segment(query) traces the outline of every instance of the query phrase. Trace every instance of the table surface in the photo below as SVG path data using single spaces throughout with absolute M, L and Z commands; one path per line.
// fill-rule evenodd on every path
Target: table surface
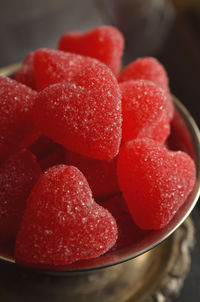
M 140 23 L 135 22 L 130 18 L 127 20 L 119 15 L 119 10 L 124 13 L 123 6 L 120 10 L 120 0 L 116 0 L 117 5 L 111 0 L 106 1 L 78 0 L 67 1 L 63 0 L 45 0 L 41 1 L 37 0 L 33 1 L 19 0 L 17 1 L 7 0 L 5 1 L 0 1 L 0 67 L 17 62 L 22 61 L 27 52 L 42 47 L 49 47 L 56 48 L 58 39 L 64 32 L 72 30 L 85 30 L 99 25 L 112 23 L 118 25 L 124 32 L 128 41 L 135 38 L 140 43 L 127 43 L 129 48 L 125 55 L 124 61 L 126 63 L 137 56 L 141 52 L 141 56 L 146 55 L 152 55 L 158 58 L 165 66 L 169 74 L 171 90 L 186 106 L 199 124 L 200 102 L 200 91 L 199 87 L 200 79 L 200 43 L 199 39 L 200 29 L 200 10 L 192 7 L 186 10 L 175 12 L 172 6 L 167 5 L 167 9 L 161 11 L 166 3 L 164 0 L 159 3 L 163 3 L 163 7 L 159 7 L 159 18 L 154 18 L 150 9 L 145 7 L 147 1 L 143 1 L 145 5 L 141 8 L 138 1 L 131 1 L 136 3 L 133 13 L 137 20 L 137 12 L 143 16 L 142 22 L 144 30 L 139 31 L 139 35 L 135 34 L 134 30 Z M 192 256 L 191 270 L 186 280 L 182 291 L 176 302 L 200 301 L 200 222 L 199 205 L 197 205 L 192 215 L 194 219 L 196 231 L 196 244 Z M 144 15 L 141 14 L 141 9 L 148 12 L 144 23 Z M 148 1 L 149 6 L 154 5 L 157 1 Z M 152 24 L 149 28 L 147 33 L 145 31 L 148 24 Z M 163 31 L 158 32 L 155 28 L 160 27 Z M 154 28 L 151 21 L 151 17 L 155 21 Z M 122 3 L 131 3 L 128 0 Z M 151 16 L 147 18 L 148 13 Z

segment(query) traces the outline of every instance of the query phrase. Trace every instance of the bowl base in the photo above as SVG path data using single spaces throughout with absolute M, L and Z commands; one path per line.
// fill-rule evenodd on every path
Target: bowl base
M 61 302 L 65 301 L 72 302 L 114 302 L 118 301 L 123 302 L 164 302 L 178 295 L 190 268 L 191 254 L 191 249 L 194 243 L 194 227 L 190 217 L 177 229 L 177 231 L 161 244 L 148 252 L 132 260 L 111 267 L 81 272 L 68 272 L 42 273 L 36 270 L 24 268 L 12 263 L 0 262 L 0 290 L 2 301 L 31 302 Z

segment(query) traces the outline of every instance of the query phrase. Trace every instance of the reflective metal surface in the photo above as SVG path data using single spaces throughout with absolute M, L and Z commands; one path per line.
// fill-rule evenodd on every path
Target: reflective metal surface
M 9 65 L 5 67 L 1 68 L 0 69 L 0 76 L 6 76 L 10 75 L 14 73 L 21 67 L 21 63 L 17 63 L 15 64 Z
M 89 270 L 82 272 L 77 272 L 61 274 L 50 273 L 42 274 L 37 270 L 27 269 L 10 263 L 0 262 L 0 287 L 1 301 L 32 302 L 61 302 L 65 301 L 72 302 L 103 302 L 168 302 L 179 294 L 184 282 L 190 268 L 191 254 L 191 249 L 194 243 L 194 229 L 192 221 L 188 218 L 175 233 L 157 247 L 132 260 L 113 266 L 97 270 Z
M 54 271 L 42 270 L 43 273 L 61 274 L 60 275 L 72 272 L 78 272 L 98 269 L 99 268 L 103 268 L 124 262 L 143 254 L 162 242 L 167 238 L 181 225 L 191 212 L 199 198 L 200 192 L 200 136 L 198 128 L 190 114 L 182 104 L 174 97 L 174 102 L 176 109 L 176 113 L 171 126 L 171 136 L 170 140 L 176 145 L 177 149 L 181 149 L 187 151 L 196 162 L 197 172 L 196 184 L 192 192 L 178 212 L 167 226 L 163 229 L 149 232 L 144 232 L 141 237 L 137 238 L 132 244 L 122 249 L 116 250 L 118 251 L 109 252 L 95 259 L 79 261 L 64 268 L 56 272 Z M 0 75 L 9 75 L 13 73 L 17 70 L 17 66 L 13 64 L 13 68 L 11 67 L 0 70 Z M 0 258 L 5 261 L 13 261 L 13 259 L 4 255 Z

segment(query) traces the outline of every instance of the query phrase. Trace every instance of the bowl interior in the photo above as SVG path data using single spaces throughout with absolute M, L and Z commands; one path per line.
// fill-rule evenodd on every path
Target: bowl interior
M 192 157 L 196 164 L 197 173 L 195 186 L 185 202 L 167 226 L 160 230 L 146 231 L 142 231 L 136 226 L 129 232 L 135 232 L 135 238 L 132 243 L 125 247 L 108 252 L 100 257 L 99 258 L 75 262 L 75 263 L 68 266 L 67 269 L 74 270 L 83 270 L 94 269 L 114 265 L 134 258 L 148 251 L 169 237 L 184 221 L 188 217 L 198 200 L 200 193 L 200 175 L 199 171 L 200 165 L 200 136 L 198 128 L 190 114 L 177 98 L 173 97 L 176 110 L 174 118 L 171 124 L 171 134 L 167 142 L 168 147 L 172 150 L 181 150 L 187 152 Z
M 174 118 L 171 124 L 171 134 L 167 142 L 170 149 L 175 150 L 181 150 L 187 152 L 194 160 L 196 164 L 197 175 L 196 178 L 196 182 L 193 190 L 183 205 L 167 226 L 160 230 L 152 231 L 143 231 L 136 227 L 135 225 L 134 230 L 130 230 L 130 232 L 134 232 L 135 236 L 131 244 L 118 249 L 113 249 L 100 257 L 93 259 L 78 261 L 65 267 L 58 267 L 56 268 L 60 273 L 86 271 L 111 266 L 134 258 L 142 254 L 156 246 L 168 237 L 181 225 L 191 212 L 199 198 L 200 192 L 200 174 L 199 170 L 200 164 L 200 136 L 198 128 L 186 108 L 174 97 L 173 97 L 176 110 Z M 13 251 L 13 247 L 2 247 L 0 250 L 0 259 L 3 261 L 14 262 Z M 15 70 L 17 65 L 13 65 L 15 69 L 9 68 L 6 71 L 0 70 L 0 75 L 11 75 Z M 41 270 L 44 272 L 52 270 Z M 37 269 L 42 269 L 42 267 L 37 267 Z M 52 273 L 56 273 L 54 270 Z

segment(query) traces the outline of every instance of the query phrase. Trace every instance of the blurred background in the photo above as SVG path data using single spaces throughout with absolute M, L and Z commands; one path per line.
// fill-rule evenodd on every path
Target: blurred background
M 167 70 L 169 76 L 171 91 L 184 103 L 200 127 L 200 4 L 200 0 L 104 0 L 32 0 L 5 0 L 0 0 L 0 67 L 22 61 L 27 52 L 42 47 L 56 48 L 59 37 L 65 32 L 73 30 L 86 30 L 104 24 L 111 24 L 117 26 L 125 36 L 126 44 L 124 59 L 124 66 L 137 57 L 146 56 L 154 56 L 162 62 Z M 200 301 L 200 234 L 200 219 L 198 206 L 193 213 L 196 229 L 196 245 L 193 253 L 191 270 L 180 296 L 172 301 L 179 302 Z
M 140 56 L 151 55 L 157 57 L 165 66 L 169 75 L 171 89 L 190 110 L 199 124 L 198 100 L 200 100 L 200 91 L 199 87 L 200 79 L 200 0 L 85 0 L 33 0 L 20 0 L 16 1 L 10 0 L 0 0 L 0 67 L 17 62 L 22 61 L 26 53 L 32 50 L 42 47 L 56 48 L 58 39 L 64 32 L 72 30 L 86 30 L 102 24 L 112 24 L 118 27 L 124 33 L 126 40 L 126 45 L 124 59 L 124 64 L 126 64 L 135 58 Z

